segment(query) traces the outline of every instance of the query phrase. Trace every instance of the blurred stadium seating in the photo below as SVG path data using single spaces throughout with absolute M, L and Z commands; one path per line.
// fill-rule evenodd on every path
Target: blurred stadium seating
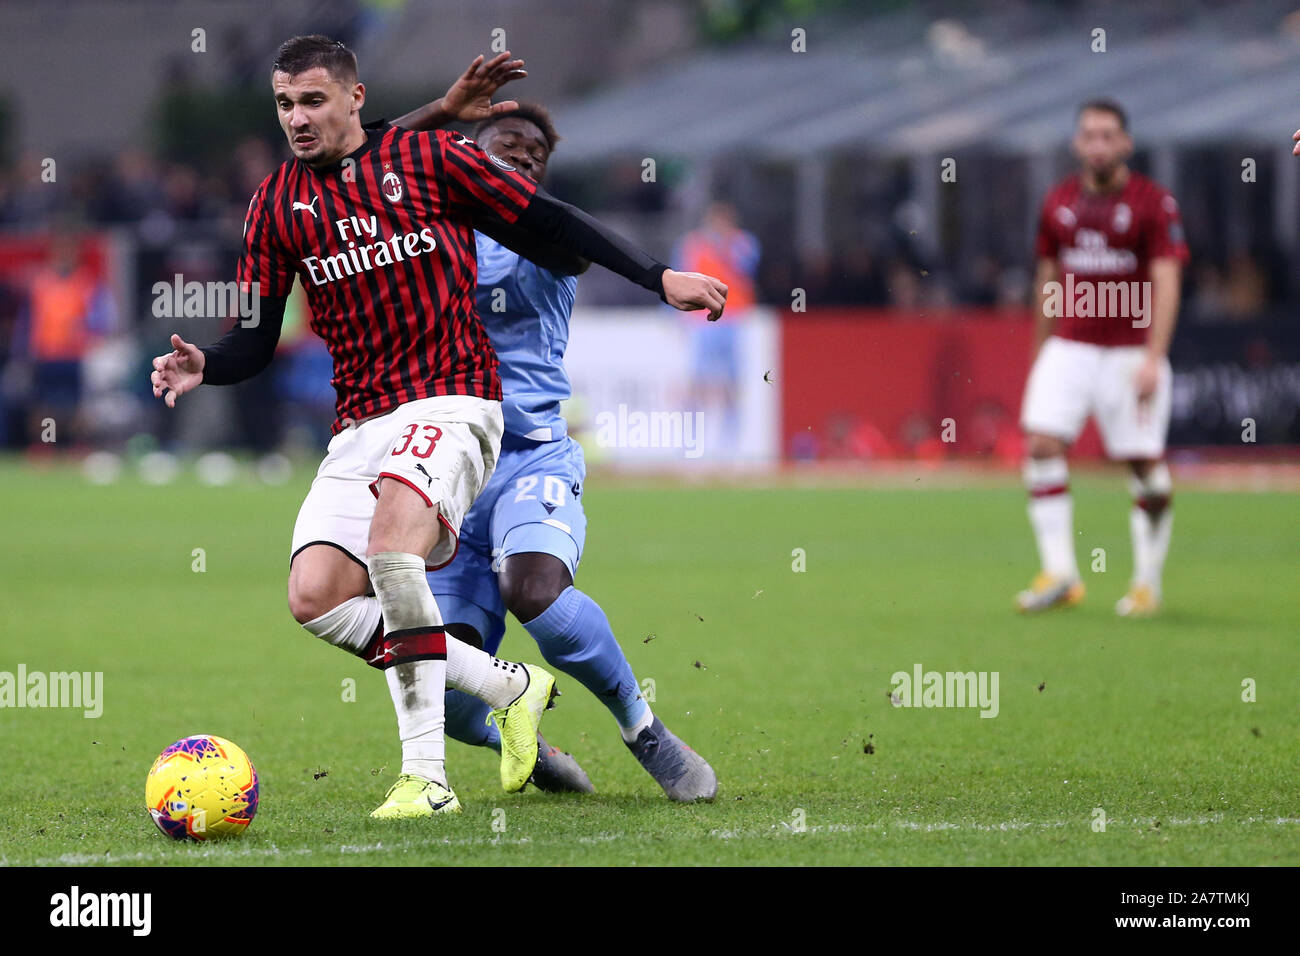
M 1179 197 L 1193 254 L 1173 357 L 1177 377 L 1171 444 L 1186 449 L 1241 449 L 1241 418 L 1257 419 L 1259 444 L 1284 457 L 1300 444 L 1300 336 L 1294 334 L 1300 171 L 1289 152 L 1300 72 L 1300 17 L 1285 3 L 895 3 L 878 16 L 853 3 L 751 3 L 733 18 L 718 13 L 741 5 L 650 2 L 629 15 L 617 0 L 577 4 L 386 2 L 103 4 L 69 1 L 0 7 L 10 67 L 0 88 L 0 448 L 34 448 L 49 399 L 32 338 L 36 281 L 57 248 L 76 248 L 88 281 L 104 287 L 113 307 L 87 311 L 76 361 L 82 365 L 75 447 L 149 445 L 251 449 L 317 448 L 330 415 L 329 360 L 297 314 L 271 373 L 237 388 L 198 394 L 175 416 L 148 397 L 146 365 L 176 323 L 151 314 L 154 283 L 231 277 L 248 194 L 286 153 L 265 86 L 272 50 L 294 32 L 327 31 L 355 45 L 372 100 L 366 118 L 393 115 L 437 95 L 498 30 L 531 72 L 509 95 L 548 103 L 564 138 L 552 164 L 552 191 L 614 224 L 665 259 L 712 199 L 727 199 L 763 248 L 754 284 L 763 315 L 744 369 L 746 394 L 774 388 L 776 398 L 745 400 L 745 427 L 766 430 L 740 457 L 755 461 L 952 456 L 1014 462 L 1020 456 L 1014 419 L 1028 356 L 1031 247 L 1035 209 L 1049 183 L 1071 168 L 1066 141 L 1077 103 L 1098 93 L 1116 97 L 1128 108 L 1138 147 L 1135 163 Z M 580 326 L 598 323 L 611 307 L 641 307 L 643 320 L 670 337 L 676 322 L 619 279 L 594 270 L 579 283 Z M 632 380 L 591 381 L 607 363 L 589 351 L 580 356 L 589 390 L 617 403 L 640 394 Z M 970 421 L 970 441 L 935 445 L 943 416 Z M 185 319 L 187 337 L 203 342 L 219 334 L 226 319 Z M 1089 51 L 1093 29 L 1106 29 L 1107 52 Z M 807 53 L 791 51 L 793 28 L 807 30 Z M 957 182 L 940 182 L 940 163 L 955 158 Z M 205 53 L 192 51 L 193 29 L 204 29 Z M 581 393 L 578 404 L 592 421 L 600 411 Z

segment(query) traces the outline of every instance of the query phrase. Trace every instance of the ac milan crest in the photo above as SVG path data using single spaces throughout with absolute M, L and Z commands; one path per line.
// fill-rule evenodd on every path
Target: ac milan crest
M 381 186 L 384 197 L 391 203 L 397 203 L 403 197 L 403 186 L 399 177 L 392 169 L 391 163 L 383 164 L 384 174 L 382 178 Z
M 1117 204 L 1114 208 L 1112 223 L 1112 229 L 1117 233 L 1124 233 L 1128 231 L 1132 218 L 1132 212 L 1128 204 L 1122 202 Z

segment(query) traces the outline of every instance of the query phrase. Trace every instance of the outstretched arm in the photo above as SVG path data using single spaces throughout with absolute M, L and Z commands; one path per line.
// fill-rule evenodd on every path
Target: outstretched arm
M 719 279 L 694 273 L 674 272 L 584 212 L 553 197 L 532 180 L 487 153 L 473 141 L 439 131 L 434 134 L 443 156 L 443 184 L 448 193 L 450 207 L 475 218 L 487 211 L 579 257 L 599 264 L 660 295 L 669 305 L 684 311 L 708 310 L 710 321 L 721 317 L 728 289 Z
M 491 213 L 485 212 L 474 217 L 474 228 L 522 257 L 539 266 L 561 275 L 580 275 L 590 267 L 590 261 L 563 247 L 543 239 L 516 224 L 509 224 Z
M 661 296 L 668 304 L 682 311 L 708 310 L 711 322 L 719 318 L 725 305 L 727 286 L 717 279 L 697 273 L 676 272 L 639 249 L 625 238 L 579 209 L 557 199 L 538 186 L 529 204 L 516 221 L 518 227 L 585 259 L 598 264 Z
M 172 352 L 153 358 L 151 378 L 154 396 L 163 399 L 168 408 L 175 407 L 176 399 L 203 384 L 222 385 L 235 384 L 262 372 L 271 361 L 280 337 L 286 297 L 261 297 L 259 304 L 259 322 L 254 326 L 236 325 L 214 344 L 205 348 L 199 348 L 175 333 L 171 337 Z
M 511 99 L 493 105 L 491 98 L 499 88 L 509 82 L 526 77 L 522 59 L 511 59 L 510 51 L 504 51 L 485 63 L 482 55 L 478 56 L 442 97 L 418 108 L 394 120 L 393 125 L 417 131 L 425 131 L 444 127 L 453 122 L 476 123 L 491 116 L 516 110 L 519 104 Z

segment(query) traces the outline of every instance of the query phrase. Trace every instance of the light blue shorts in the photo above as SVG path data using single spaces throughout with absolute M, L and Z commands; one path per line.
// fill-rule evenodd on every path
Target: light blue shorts
M 496 573 L 505 558 L 517 553 L 536 552 L 551 554 L 563 561 L 575 578 L 585 539 L 586 519 L 581 500 L 586 464 L 581 446 L 571 437 L 514 448 L 508 435 L 494 473 L 462 521 L 458 550 L 449 565 L 427 576 L 445 623 L 471 624 L 484 639 L 484 649 L 494 654 L 504 632 L 505 609 Z

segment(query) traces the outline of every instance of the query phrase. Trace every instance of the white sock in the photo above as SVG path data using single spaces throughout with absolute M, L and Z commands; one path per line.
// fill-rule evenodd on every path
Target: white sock
M 640 735 L 641 731 L 651 726 L 655 717 L 647 704 L 641 718 L 633 727 L 620 727 L 620 731 L 624 741 L 629 744 L 634 743 Z
M 1074 548 L 1072 514 L 1072 498 L 1068 489 L 1068 467 L 1064 456 L 1047 459 L 1027 459 L 1023 472 L 1024 483 L 1030 495 L 1028 512 L 1038 548 L 1042 570 L 1055 577 L 1073 581 L 1080 578 Z
M 380 625 L 382 618 L 379 602 L 375 597 L 362 597 L 358 596 L 344 602 L 317 618 L 304 624 L 304 628 L 315 636 L 354 654 L 360 654 L 366 647 Z
M 384 669 L 397 715 L 399 735 L 402 742 L 402 772 L 448 785 L 445 772 L 444 701 L 447 668 L 445 639 L 441 616 L 427 582 L 424 557 L 391 551 L 369 555 L 370 575 L 385 623 L 385 645 L 395 660 Z
M 448 635 L 446 639 L 447 649 L 447 685 L 476 697 L 495 709 L 503 708 L 514 702 L 527 688 L 530 679 L 523 666 L 518 663 L 501 660 L 475 647 Z
M 1135 502 L 1130 512 L 1130 527 L 1134 556 L 1134 583 L 1146 586 L 1159 596 L 1161 592 L 1163 568 L 1167 556 L 1172 532 L 1173 512 L 1168 500 L 1172 492 L 1172 481 L 1168 466 L 1160 461 L 1149 470 L 1145 481 L 1131 475 L 1130 488 Z M 1151 499 L 1164 499 L 1165 503 L 1158 517 L 1153 521 L 1151 512 L 1141 506 L 1141 502 Z
M 527 689 L 529 677 L 521 664 L 501 660 L 473 646 L 446 635 L 447 661 L 446 682 L 448 686 L 478 697 L 494 709 L 509 706 Z M 323 615 L 303 625 L 311 634 L 358 655 L 365 650 L 383 620 L 379 600 L 373 596 L 351 598 Z

